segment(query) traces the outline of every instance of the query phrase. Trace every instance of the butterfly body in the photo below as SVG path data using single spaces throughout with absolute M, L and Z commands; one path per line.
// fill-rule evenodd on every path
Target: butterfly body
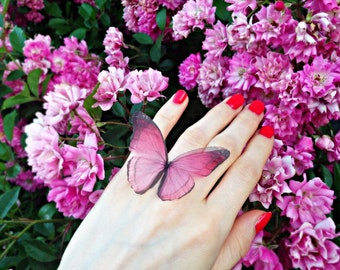
M 152 120 L 142 112 L 136 112 L 133 117 L 133 126 L 134 128 L 129 150 L 130 149 L 132 156 L 128 163 L 128 180 L 135 193 L 142 194 L 159 182 L 158 195 L 162 200 L 171 200 L 178 199 L 185 195 L 193 189 L 195 183 L 193 177 L 203 177 L 207 176 L 220 164 L 229 157 L 229 151 L 223 148 L 215 147 L 211 147 L 190 151 L 179 156 L 169 162 L 166 146 L 160 130 Z

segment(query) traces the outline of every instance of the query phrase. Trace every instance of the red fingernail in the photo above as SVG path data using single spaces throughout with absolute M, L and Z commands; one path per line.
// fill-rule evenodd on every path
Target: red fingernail
M 270 220 L 272 216 L 272 213 L 271 212 L 267 212 L 263 214 L 258 218 L 257 222 L 256 220 L 255 229 L 256 233 L 257 233 L 263 230 Z
M 264 112 L 265 106 L 263 102 L 258 100 L 253 101 L 250 105 L 249 108 L 249 110 L 250 110 L 256 114 L 259 115 Z
M 272 138 L 274 135 L 274 129 L 270 126 L 264 126 L 259 130 L 259 134 L 260 134 L 267 138 Z
M 233 109 L 235 110 L 237 109 L 244 104 L 244 97 L 240 94 L 236 94 L 234 95 L 229 99 L 228 99 L 226 103 Z
M 175 95 L 173 99 L 173 102 L 176 104 L 182 104 L 187 97 L 187 93 L 183 90 L 178 90 Z

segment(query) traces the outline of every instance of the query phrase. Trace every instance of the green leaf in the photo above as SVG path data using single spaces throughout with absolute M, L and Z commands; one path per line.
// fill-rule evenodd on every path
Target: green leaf
M 5 143 L 0 142 L 0 159 L 4 161 L 8 161 L 14 158 L 12 157 L 14 156 L 12 151 L 10 147 Z
M 91 116 L 93 118 L 97 121 L 99 121 L 101 118 L 102 114 L 102 110 L 98 107 L 93 108 L 93 104 L 97 103 L 96 102 L 96 101 L 93 97 L 97 91 L 97 90 L 99 86 L 99 82 L 95 87 L 93 91 L 91 93 L 84 101 L 84 107 Z
M 57 212 L 57 210 L 54 203 L 48 203 L 41 207 L 38 213 L 38 216 L 42 219 L 48 220 L 52 219 L 53 215 Z M 38 224 L 35 226 L 35 230 L 47 237 L 54 237 L 55 233 L 55 227 L 53 223 L 44 223 L 42 224 Z
M 5 171 L 7 169 L 6 164 L 7 163 L 1 162 L 0 163 L 0 171 Z
M 52 218 L 57 211 L 54 203 L 48 203 L 46 204 L 40 208 L 39 213 L 38 211 L 38 216 L 42 219 L 47 219 L 45 220 L 52 219 Z
M 1 219 L 5 218 L 7 214 L 12 207 L 16 202 L 18 198 L 20 190 L 20 187 L 16 187 L 6 192 L 0 196 L 0 217 Z
M 78 12 L 81 17 L 86 21 L 86 20 L 90 20 L 93 16 L 95 14 L 94 10 L 95 12 L 94 8 L 90 5 L 86 3 L 83 3 L 79 8 Z
M 7 109 L 17 105 L 27 103 L 33 101 L 38 100 L 38 98 L 30 96 L 30 93 L 27 84 L 25 84 L 24 89 L 18 94 L 14 96 L 8 97 L 10 98 L 5 99 L 2 105 L 2 109 Z
M 27 83 L 29 87 L 29 89 L 34 96 L 37 97 L 39 96 L 39 84 L 40 78 L 42 74 L 42 70 L 40 69 L 35 69 L 30 72 L 27 77 Z
M 0 12 L 0 28 L 2 28 L 2 32 L 4 27 L 5 23 L 4 25 L 4 19 L 2 14 Z
M 13 131 L 15 124 L 15 122 L 17 114 L 17 110 L 13 110 L 12 112 L 5 115 L 3 119 L 3 126 L 4 132 L 6 136 L 6 138 L 10 141 L 12 140 L 13 136 Z
M 13 269 L 18 266 L 18 264 L 22 259 L 22 257 L 20 256 L 6 256 L 0 260 L 0 269 Z M 16 269 L 18 269 L 17 267 Z
M 70 36 L 73 36 L 79 39 L 80 40 L 81 40 L 85 39 L 86 35 L 86 31 L 88 31 L 84 28 L 79 28 L 77 29 L 76 29 L 70 33 Z
M 41 92 L 42 92 L 42 96 L 44 96 L 46 93 L 49 82 L 53 75 L 54 74 L 48 74 L 44 80 L 41 84 L 42 89 Z
M 95 0 L 96 5 L 100 8 L 104 8 L 103 7 L 105 4 L 107 0 Z
M 59 6 L 56 2 L 51 2 L 45 1 L 45 6 L 44 11 L 46 11 L 48 15 L 50 15 L 52 17 L 57 17 L 61 18 L 62 16 L 62 11 Z
M 141 110 L 143 106 L 143 102 L 139 102 L 141 103 L 135 104 L 133 105 L 130 112 L 132 116 L 135 112 L 141 111 Z
M 216 9 L 215 13 L 218 18 L 225 21 L 230 21 L 231 19 L 231 12 L 227 11 L 227 9 L 228 3 L 227 3 L 223 0 L 214 0 L 212 5 L 216 7 Z
M 27 255 L 37 261 L 42 262 L 50 262 L 57 259 L 55 255 L 54 250 L 48 245 L 42 241 L 34 239 L 30 239 L 32 240 L 27 240 L 23 241 L 23 245 Z
M 66 20 L 62 18 L 53 18 L 49 20 L 48 26 L 56 30 L 57 34 L 62 35 L 69 33 L 72 29 L 72 28 Z
M 157 12 L 156 17 L 156 22 L 158 27 L 163 31 L 164 31 L 166 24 L 166 8 L 162 7 L 164 8 L 162 8 Z
M 8 81 L 13 81 L 21 78 L 26 75 L 25 74 L 22 70 L 21 70 L 15 70 L 11 72 L 10 72 L 6 79 Z
M 10 42 L 14 50 L 21 53 L 24 46 L 24 43 L 26 39 L 24 31 L 20 28 L 16 26 L 15 26 L 9 35 Z
M 153 62 L 158 63 L 159 63 L 160 60 L 162 55 L 161 51 L 162 47 L 162 40 L 163 36 L 162 35 L 158 37 L 155 43 L 150 50 L 150 57 Z
M 29 96 L 23 96 L 25 95 L 18 94 L 18 95 L 10 97 L 4 100 L 4 101 L 2 105 L 2 109 L 7 109 L 15 106 L 18 105 L 34 101 L 38 100 L 37 99 L 37 98 Z
M 0 87 L 0 98 L 4 97 L 4 96 L 13 92 L 13 90 L 9 87 L 5 85 L 1 84 Z
M 100 18 L 101 23 L 106 27 L 109 27 L 111 25 L 111 21 L 110 17 L 107 13 L 103 13 L 101 17 Z
M 144 33 L 143 33 L 139 32 L 141 33 L 136 33 L 132 35 L 135 40 L 141 44 L 146 45 L 152 45 L 153 43 L 153 39 L 148 35 Z
M 118 102 L 117 102 L 113 104 L 112 109 L 113 114 L 118 117 L 125 117 L 125 111 L 122 105 Z
M 340 195 L 340 164 L 338 163 L 334 163 L 334 189 L 337 197 L 339 197 Z
M 165 59 L 165 60 L 161 62 L 158 66 L 158 70 L 165 72 L 169 71 L 173 69 L 175 65 L 173 61 L 170 59 Z
M 326 166 L 322 165 L 321 166 L 321 171 L 322 177 L 324 181 L 329 188 L 331 188 L 333 184 L 333 178 L 331 173 Z
M 16 178 L 18 175 L 22 170 L 21 166 L 19 164 L 15 163 L 15 164 L 7 169 L 7 177 L 10 178 Z

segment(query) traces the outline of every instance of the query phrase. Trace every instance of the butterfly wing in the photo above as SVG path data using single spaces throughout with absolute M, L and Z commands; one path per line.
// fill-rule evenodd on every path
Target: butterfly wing
M 158 196 L 163 200 L 171 200 L 178 199 L 190 192 L 194 186 L 194 177 L 207 177 L 212 171 L 229 157 L 229 151 L 223 148 L 213 147 L 208 147 L 208 148 L 191 151 L 179 156 L 168 165 L 168 168 L 161 181 L 158 191 Z
M 167 163 L 167 152 L 164 140 L 160 131 L 156 125 L 148 116 L 141 112 L 137 112 L 133 116 L 132 120 L 133 124 L 133 133 L 129 149 L 131 152 L 132 157 L 128 163 L 128 181 L 135 192 L 141 194 L 153 186 L 161 177 L 164 173 Z

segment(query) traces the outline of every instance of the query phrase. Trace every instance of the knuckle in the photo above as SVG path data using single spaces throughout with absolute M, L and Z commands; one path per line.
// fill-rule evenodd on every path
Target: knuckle
M 255 160 L 245 159 L 247 158 L 242 158 L 238 164 L 238 166 L 237 166 L 240 177 L 244 182 L 254 181 L 258 181 L 260 179 L 262 171 L 262 168 L 260 168 Z
M 158 123 L 162 123 L 173 124 L 175 122 L 174 117 L 171 113 L 169 113 L 166 111 L 162 111 L 160 110 L 157 114 L 154 120 L 155 121 L 160 122 Z
M 205 132 L 204 129 L 202 129 L 194 125 L 186 129 L 186 130 L 183 134 L 181 139 L 187 144 L 196 147 L 202 147 L 202 143 L 204 143 L 207 137 Z
M 233 157 L 239 156 L 243 148 L 238 142 L 239 140 L 235 134 L 226 134 L 222 133 L 218 135 L 217 135 L 211 143 L 211 145 L 215 145 L 219 146 L 224 147 L 230 151 L 231 155 L 235 156 Z

